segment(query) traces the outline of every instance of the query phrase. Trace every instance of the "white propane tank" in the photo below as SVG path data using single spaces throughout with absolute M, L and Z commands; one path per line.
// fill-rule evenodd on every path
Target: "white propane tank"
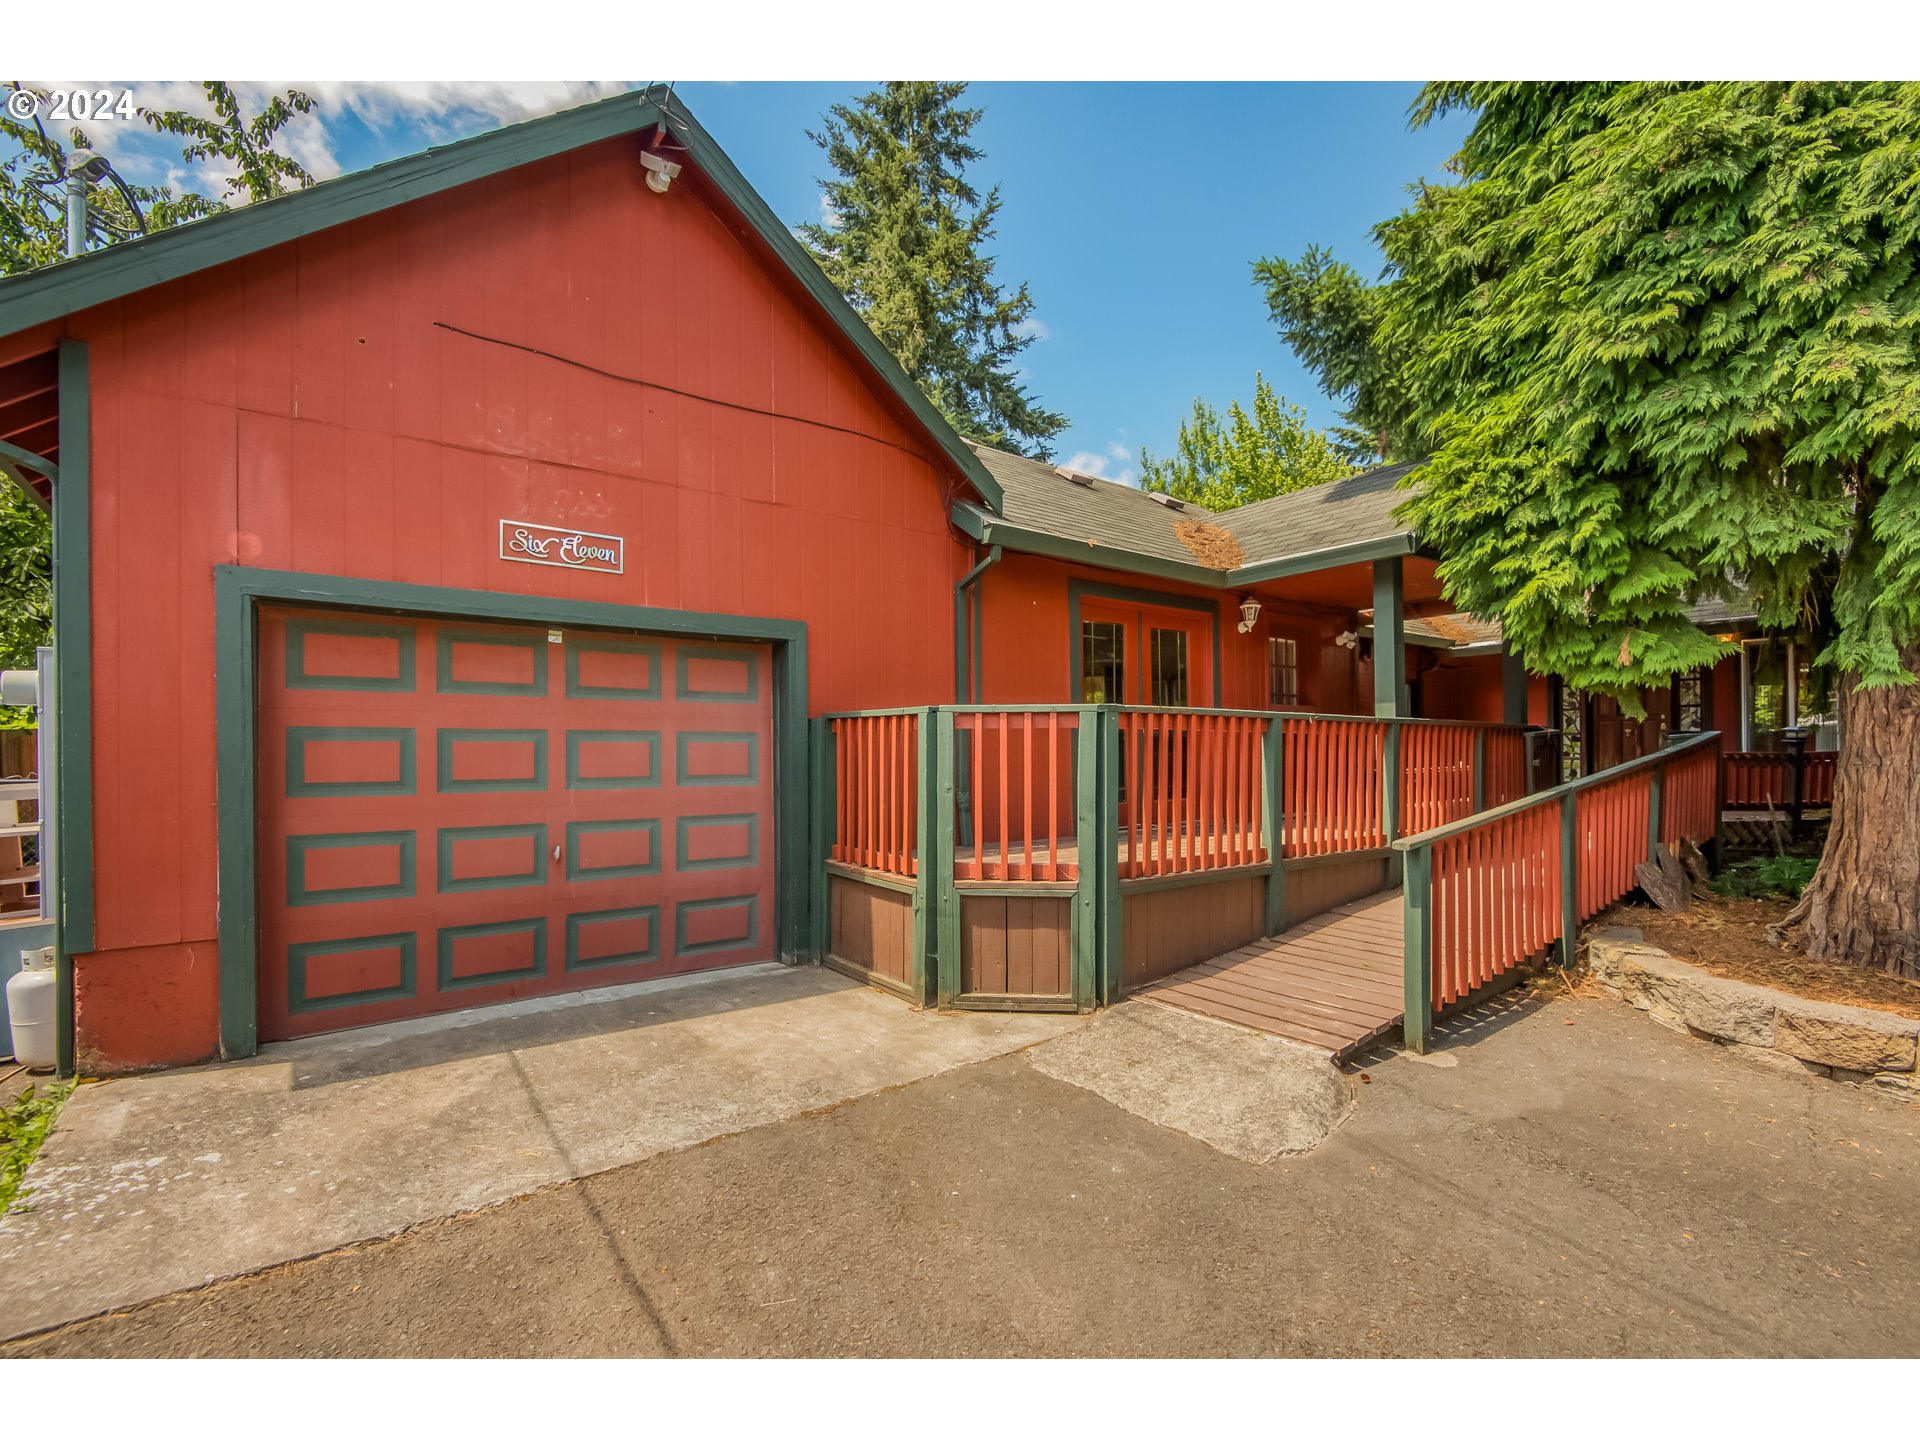
M 55 1066 L 55 1006 L 56 980 L 54 947 L 21 951 L 22 969 L 6 983 L 6 998 L 16 1061 L 33 1071 L 51 1071 Z

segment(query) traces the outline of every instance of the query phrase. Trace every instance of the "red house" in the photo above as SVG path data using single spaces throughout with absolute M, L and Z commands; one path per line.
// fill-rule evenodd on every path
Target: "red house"
M 1388 469 L 1218 515 L 963 442 L 928 404 L 679 101 L 650 90 L 540 119 L 0 282 L 0 427 L 14 476 L 52 498 L 56 564 L 59 917 L 67 1063 L 99 1073 L 249 1054 L 261 1041 L 762 960 L 827 958 L 928 1002 L 1096 1004 L 1214 944 L 1238 943 L 1390 880 L 1398 835 L 1526 792 L 1519 725 L 1548 722 L 1548 695 L 1442 601 L 1432 562 L 1392 514 L 1400 472 Z M 1197 931 L 1159 895 L 1219 896 L 1167 882 L 1200 873 L 1233 889 L 1234 923 Z M 1134 857 L 1078 866 L 1073 815 Z M 980 989 L 989 945 L 1026 945 L 1026 969 Z M 1280 719 L 1314 713 L 1362 722 L 1300 721 L 1284 780 Z M 663 191 L 649 156 L 682 167 Z M 1123 976 L 1121 940 L 1147 958 Z M 860 723 L 808 718 L 893 710 Z

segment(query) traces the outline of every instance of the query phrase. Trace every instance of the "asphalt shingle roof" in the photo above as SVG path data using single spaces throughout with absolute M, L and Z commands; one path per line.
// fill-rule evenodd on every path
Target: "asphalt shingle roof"
M 976 444 L 972 449 L 1004 491 L 1000 517 L 1009 524 L 1072 542 L 1188 564 L 1205 563 L 1181 540 L 1175 522 L 1199 521 L 1221 528 L 1234 538 L 1242 553 L 1241 564 L 1249 566 L 1295 558 L 1333 547 L 1411 535 L 1411 527 L 1393 518 L 1391 511 L 1408 497 L 1396 483 L 1416 466 L 1409 464 L 1381 467 L 1344 479 L 1223 512 L 1212 512 L 1189 501 L 1174 509 L 1138 488 L 1092 477 L 1068 478 L 1051 464 Z

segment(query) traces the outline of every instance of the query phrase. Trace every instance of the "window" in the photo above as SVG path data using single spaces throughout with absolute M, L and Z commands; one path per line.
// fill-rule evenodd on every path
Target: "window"
M 1270 636 L 1268 647 L 1269 687 L 1269 706 L 1274 708 L 1299 706 L 1300 702 L 1297 642 L 1289 638 Z
M 1124 625 L 1112 622 L 1085 622 L 1082 627 L 1082 703 L 1091 704 L 1121 703 L 1125 700 L 1124 681 Z
M 1185 707 L 1188 703 L 1188 635 L 1184 629 L 1154 629 L 1150 631 L 1150 658 L 1151 704 L 1158 706 Z
M 1706 671 L 1696 671 L 1679 676 L 1675 683 L 1675 728 L 1681 732 L 1697 732 L 1707 729 L 1706 688 Z

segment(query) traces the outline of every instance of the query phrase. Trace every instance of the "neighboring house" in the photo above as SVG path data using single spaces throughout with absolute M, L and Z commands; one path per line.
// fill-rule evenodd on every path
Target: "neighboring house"
M 1126 704 L 1235 710 L 1154 753 L 1199 769 L 1229 735 L 1244 748 L 1211 777 L 1261 799 L 1244 745 L 1279 745 L 1270 711 L 1503 722 L 1497 785 L 1480 773 L 1492 725 L 1437 728 L 1417 772 L 1393 725 L 1355 725 L 1344 786 L 1373 810 L 1312 832 L 1320 850 L 1351 843 L 1380 883 L 1402 800 L 1448 817 L 1522 791 L 1519 724 L 1549 719 L 1548 689 L 1501 656 L 1489 627 L 1448 612 L 1430 559 L 1394 512 L 1404 471 L 1391 467 L 1218 515 L 962 441 L 932 408 L 677 99 L 650 89 L 461 142 L 0 282 L 0 411 L 17 460 L 55 515 L 62 1062 L 101 1073 L 251 1054 L 258 1042 L 665 975 L 826 951 L 822 847 L 836 832 L 812 715 L 892 707 Z M 1234 883 L 1267 887 L 1273 923 L 1284 845 L 1241 812 Z M 1135 833 L 1169 777 L 1139 767 L 1112 792 Z M 960 803 L 969 824 L 1028 795 Z M 682 167 L 663 193 L 652 160 Z

